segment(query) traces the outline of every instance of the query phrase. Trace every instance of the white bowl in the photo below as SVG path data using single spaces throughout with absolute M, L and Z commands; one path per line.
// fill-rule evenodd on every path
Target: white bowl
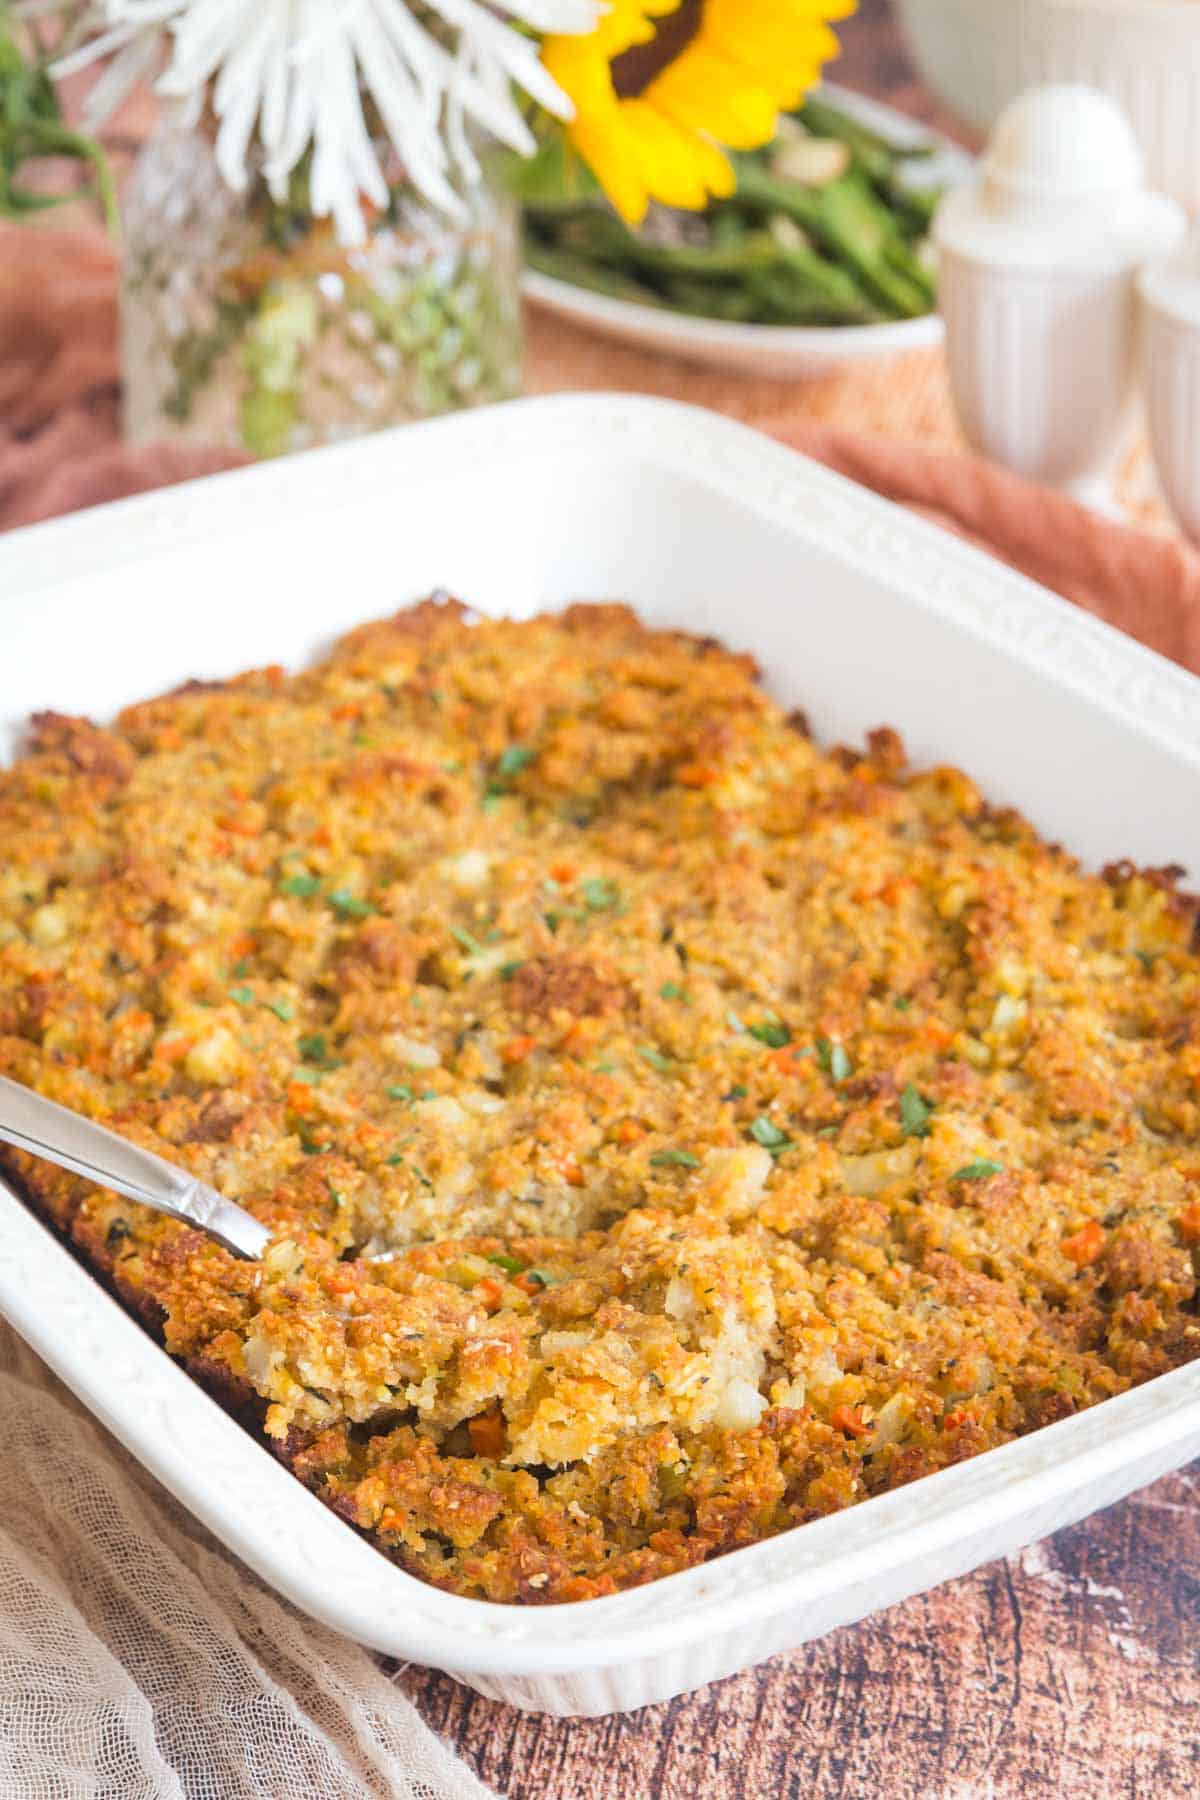
M 793 380 L 822 378 L 852 363 L 883 359 L 939 346 L 945 331 L 936 311 L 918 318 L 856 326 L 787 327 L 712 320 L 609 297 L 527 270 L 521 283 L 527 299 L 598 334 L 649 350 L 753 377 Z M 951 186 L 963 182 L 973 174 L 974 162 L 963 149 L 891 108 L 828 83 L 821 96 L 898 144 L 936 144 L 935 157 L 919 165 L 922 184 Z
M 805 705 L 822 740 L 855 741 L 883 719 L 901 729 L 917 762 L 955 761 L 1091 864 L 1126 854 L 1143 863 L 1200 862 L 1200 681 L 947 534 L 724 417 L 645 398 L 574 396 L 488 407 L 94 509 L 0 538 L 0 758 L 29 710 L 50 705 L 103 717 L 149 691 L 275 659 L 302 660 L 338 631 L 442 584 L 487 612 L 522 616 L 573 597 L 626 596 L 657 626 L 717 634 L 755 654 L 783 706 Z M 484 1694 L 522 1708 L 570 1715 L 632 1710 L 730 1673 L 1006 1553 L 1105 1505 L 1200 1453 L 1200 1361 L 923 1480 L 650 1585 L 579 1604 L 521 1608 L 443 1594 L 402 1572 L 316 1499 L 170 1359 L 0 1180 L 0 1315 L 7 1317 L 125 1445 L 248 1564 L 313 1615 L 388 1654 L 445 1668 Z
M 1200 4 L 1195 0 L 896 0 L 919 72 L 940 97 L 969 124 L 986 132 L 1008 101 L 1027 88 L 1054 82 L 1082 82 L 1106 92 L 1123 108 L 1136 132 L 1145 157 L 1150 185 L 1172 196 L 1191 211 L 1200 211 Z

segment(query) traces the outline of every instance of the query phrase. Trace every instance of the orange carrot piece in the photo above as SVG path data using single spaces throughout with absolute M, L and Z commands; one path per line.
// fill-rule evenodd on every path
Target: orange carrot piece
M 1200 1199 L 1192 1201 L 1177 1217 L 1177 1228 L 1185 1243 L 1192 1245 L 1200 1244 Z
M 1060 1247 L 1064 1255 L 1081 1269 L 1088 1267 L 1096 1261 L 1102 1253 L 1105 1246 L 1106 1237 L 1103 1228 L 1094 1220 L 1090 1220 L 1075 1233 L 1060 1240 Z
M 490 1276 L 483 1278 L 474 1284 L 471 1292 L 478 1296 L 489 1312 L 497 1311 L 503 1302 L 503 1287 L 500 1281 Z
M 860 1411 L 856 1408 L 845 1405 L 838 1405 L 831 1414 L 829 1422 L 834 1429 L 841 1431 L 855 1438 L 860 1438 L 870 1434 L 872 1427 L 863 1418 Z

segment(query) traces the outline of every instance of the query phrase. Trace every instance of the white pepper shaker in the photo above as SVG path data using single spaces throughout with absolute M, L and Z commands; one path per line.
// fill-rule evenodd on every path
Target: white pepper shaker
M 1200 544 L 1200 228 L 1196 226 L 1183 249 L 1174 257 L 1143 270 L 1138 280 L 1144 315 L 1145 361 L 1145 393 L 1151 445 L 1162 489 L 1170 506 L 1189 537 Z
M 1123 114 L 1109 98 L 1084 86 L 1058 85 L 1030 90 L 1001 114 L 974 183 L 947 196 L 934 222 L 941 300 L 954 398 L 963 429 L 974 448 L 1028 477 L 1097 500 L 1121 450 L 1136 393 L 1137 349 L 1136 271 L 1146 260 L 1169 253 L 1184 235 L 1185 217 L 1176 203 L 1146 190 L 1139 147 Z

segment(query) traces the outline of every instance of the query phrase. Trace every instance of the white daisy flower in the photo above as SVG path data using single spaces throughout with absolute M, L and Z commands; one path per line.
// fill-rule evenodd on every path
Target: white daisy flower
M 91 0 L 55 73 L 64 75 L 100 58 L 109 59 L 89 101 L 88 128 L 96 130 L 140 80 L 154 74 L 157 91 L 195 120 L 210 100 L 217 123 L 216 157 L 225 180 L 238 191 L 248 184 L 251 141 L 262 145 L 266 177 L 276 198 L 285 197 L 289 175 L 312 144 L 311 198 L 315 214 L 332 217 L 342 240 L 356 244 L 366 236 L 360 197 L 383 205 L 387 187 L 363 112 L 368 97 L 411 180 L 432 202 L 457 215 L 463 208 L 453 178 L 475 179 L 479 171 L 468 142 L 469 127 L 477 126 L 514 149 L 528 154 L 534 143 L 514 95 L 515 87 L 560 117 L 570 117 L 571 105 L 540 63 L 538 39 L 514 28 L 521 25 L 537 33 L 576 33 L 593 28 L 603 0 L 421 0 L 416 7 L 403 0 Z

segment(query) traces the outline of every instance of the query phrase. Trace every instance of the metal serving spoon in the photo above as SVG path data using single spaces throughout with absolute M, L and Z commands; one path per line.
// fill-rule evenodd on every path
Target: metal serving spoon
M 208 1233 L 232 1253 L 249 1261 L 260 1258 L 270 1239 L 270 1232 L 246 1211 L 188 1173 L 84 1117 L 7 1078 L 0 1075 L 0 1140 Z

